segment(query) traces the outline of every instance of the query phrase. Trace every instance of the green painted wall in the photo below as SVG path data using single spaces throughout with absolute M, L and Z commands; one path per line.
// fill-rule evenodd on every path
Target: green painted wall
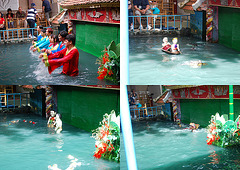
M 78 22 L 76 25 L 76 46 L 82 50 L 91 54 L 98 57 L 102 55 L 103 54 L 102 52 L 111 42 L 113 39 L 116 43 L 116 44 L 120 43 L 120 25 L 116 24 L 102 24 L 96 23 L 82 22 Z
M 188 124 L 191 122 L 193 122 L 201 125 L 201 127 L 205 127 L 209 125 L 209 122 L 211 118 L 211 115 L 215 115 L 218 111 L 221 117 L 222 114 L 228 114 L 229 116 L 229 100 L 227 99 L 182 99 L 184 100 L 180 100 L 181 114 L 181 120 L 183 123 Z M 234 112 L 235 120 L 240 113 L 240 100 L 235 99 L 234 102 Z
M 234 8 L 219 7 L 219 21 L 218 19 L 219 25 L 219 43 L 236 50 L 240 51 L 239 45 L 240 41 L 240 18 L 240 9 Z
M 95 129 L 99 126 L 99 122 L 103 120 L 103 114 L 112 112 L 110 110 L 115 110 L 117 114 L 120 114 L 120 90 L 101 89 L 81 87 L 67 86 L 56 86 L 57 94 L 57 105 L 58 113 L 62 114 L 62 118 L 63 122 L 70 124 L 84 130 L 89 131 Z

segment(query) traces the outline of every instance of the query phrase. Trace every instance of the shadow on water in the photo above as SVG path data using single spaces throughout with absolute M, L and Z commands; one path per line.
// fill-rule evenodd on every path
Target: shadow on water
M 173 163 L 166 164 L 165 166 L 157 167 L 151 169 L 160 169 L 158 168 L 165 169 L 240 169 L 240 147 L 234 147 L 236 148 L 231 148 L 223 149 L 219 151 L 214 151 L 214 149 L 212 153 L 203 156 L 195 157 L 194 159 L 190 159 Z

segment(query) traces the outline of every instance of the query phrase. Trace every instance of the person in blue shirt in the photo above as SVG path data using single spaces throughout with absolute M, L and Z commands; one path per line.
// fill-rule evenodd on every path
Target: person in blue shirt
M 57 50 L 46 50 L 46 52 L 49 56 L 49 54 L 53 54 L 64 49 L 65 47 L 64 40 L 65 42 L 66 36 L 69 34 L 67 32 L 63 30 L 63 31 L 60 32 L 58 37 L 60 42 L 59 47 L 58 46 Z
M 42 11 L 46 12 L 45 13 L 45 16 L 48 22 L 48 25 L 50 25 L 50 21 L 49 21 L 51 9 L 50 4 L 48 0 L 42 0 Z

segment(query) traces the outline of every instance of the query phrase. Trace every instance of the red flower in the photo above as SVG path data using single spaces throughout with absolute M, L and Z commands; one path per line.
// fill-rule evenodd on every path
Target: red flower
M 107 69 L 105 68 L 103 68 L 103 71 L 101 71 L 99 76 L 96 78 L 100 79 L 104 79 L 104 78 L 107 74 Z
M 106 64 L 104 63 L 111 61 L 107 58 L 109 57 L 103 57 L 103 59 L 102 64 Z
M 109 146 L 108 151 L 111 152 L 112 150 L 111 146 L 110 148 Z
M 109 70 L 108 74 L 110 77 L 113 73 L 112 70 Z

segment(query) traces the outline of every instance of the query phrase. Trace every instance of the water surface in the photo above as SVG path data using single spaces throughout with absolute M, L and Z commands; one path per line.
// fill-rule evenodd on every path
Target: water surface
M 205 169 L 240 169 L 240 147 L 236 148 L 221 148 L 211 145 L 206 144 L 206 139 L 207 134 L 205 129 L 200 129 L 194 132 L 189 131 L 185 125 L 181 128 L 171 122 L 166 122 L 143 121 L 139 122 L 133 122 L 133 134 L 137 163 L 139 169 Z M 121 169 L 127 169 L 126 158 L 122 141 L 121 146 Z
M 97 73 L 99 65 L 95 64 L 97 57 L 94 56 L 79 49 L 79 75 L 75 77 L 72 77 L 60 74 L 62 70 L 62 67 L 56 69 L 50 76 L 47 69 L 38 57 L 40 53 L 36 52 L 28 51 L 31 44 L 27 43 L 19 43 L 17 44 L 0 44 L 0 84 L 30 84 L 35 85 L 39 84 L 44 85 L 50 84 L 55 85 L 53 84 L 83 85 L 97 85 L 113 84 L 113 82 L 102 80 L 97 79 L 98 75 Z
M 219 44 L 202 42 L 197 39 L 185 37 L 178 37 L 178 43 L 182 52 L 180 55 L 170 55 L 161 51 L 163 36 L 153 35 L 151 36 L 144 36 L 130 37 L 129 42 L 129 62 L 130 80 L 130 84 L 138 85 L 151 84 L 166 84 L 177 85 L 182 84 L 186 85 L 191 84 L 239 84 L 240 80 L 239 71 L 240 73 L 240 53 L 224 46 Z M 208 65 L 199 67 L 195 64 L 200 60 Z M 170 43 L 173 37 L 168 37 Z
M 119 163 L 98 159 L 94 159 L 93 154 L 95 150 L 95 139 L 91 138 L 91 133 L 79 129 L 64 123 L 63 124 L 63 130 L 61 134 L 56 134 L 52 129 L 47 127 L 47 121 L 38 116 L 21 114 L 15 115 L 0 114 L 0 168 L 4 170 L 14 170 L 18 169 L 31 170 L 39 170 L 48 169 L 49 165 L 57 164 L 60 169 L 67 169 L 71 163 L 68 156 L 71 155 L 79 160 L 76 162 L 81 162 L 82 165 L 77 167 L 76 169 L 112 169 L 114 170 L 119 169 Z M 37 124 L 26 123 L 22 120 L 34 121 Z M 11 123 L 15 120 L 19 120 L 19 123 Z

